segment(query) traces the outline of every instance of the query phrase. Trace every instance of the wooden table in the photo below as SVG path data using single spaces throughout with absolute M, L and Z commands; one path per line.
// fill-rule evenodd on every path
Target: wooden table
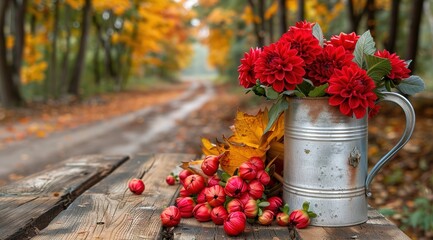
M 178 227 L 167 229 L 161 227 L 160 214 L 165 207 L 173 204 L 179 190 L 179 185 L 169 186 L 165 183 L 165 177 L 172 172 L 179 172 L 180 161 L 195 159 L 195 156 L 186 154 L 155 154 L 157 155 L 117 156 L 86 156 L 76 157 L 60 163 L 52 168 L 28 177 L 12 184 L 0 188 L 0 239 L 81 239 L 163 239 L 222 239 L 409 239 L 402 231 L 372 208 L 369 212 L 369 219 L 367 223 L 351 227 L 337 228 L 308 227 L 302 230 L 290 229 L 276 225 L 264 226 L 247 224 L 246 232 L 235 238 L 230 238 L 224 232 L 221 226 L 216 226 L 212 222 L 200 223 L 193 218 L 183 219 Z M 133 195 L 127 188 L 128 180 L 135 177 L 144 179 L 146 188 L 142 195 Z

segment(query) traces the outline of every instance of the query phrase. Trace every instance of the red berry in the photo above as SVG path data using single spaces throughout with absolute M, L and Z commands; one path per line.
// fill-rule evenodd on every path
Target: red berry
M 145 190 L 145 186 L 143 180 L 134 178 L 129 181 L 128 186 L 131 192 L 133 192 L 135 194 L 139 195 Z
M 180 223 L 181 217 L 181 216 L 180 212 L 178 208 L 174 206 L 170 206 L 163 210 L 163 211 L 160 216 L 162 223 L 163 226 L 168 227 L 172 227 L 176 226 Z

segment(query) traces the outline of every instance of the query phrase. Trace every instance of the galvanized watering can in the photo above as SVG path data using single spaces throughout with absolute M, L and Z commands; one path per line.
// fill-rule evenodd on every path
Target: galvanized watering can
M 399 94 L 395 93 L 384 93 L 383 101 L 389 101 L 397 104 L 403 109 L 406 119 L 406 125 L 403 135 L 397 144 L 368 172 L 367 152 L 368 144 L 368 125 L 367 116 L 361 119 L 347 117 L 340 113 L 338 108 L 329 106 L 327 98 L 288 98 L 289 106 L 285 113 L 284 158 L 284 173 L 283 196 L 286 203 L 293 209 L 300 208 L 305 201 L 310 202 L 310 209 L 319 215 L 312 220 L 311 224 L 317 226 L 347 226 L 359 224 L 367 221 L 367 198 L 370 194 L 369 187 L 372 180 L 377 173 L 408 141 L 412 134 L 415 123 L 415 114 L 412 106 L 408 100 Z

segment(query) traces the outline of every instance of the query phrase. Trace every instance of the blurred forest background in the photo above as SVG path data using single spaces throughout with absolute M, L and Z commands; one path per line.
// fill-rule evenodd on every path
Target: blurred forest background
M 69 104 L 101 94 L 127 91 L 133 89 L 161 90 L 156 86 L 177 84 L 183 78 L 212 79 L 217 84 L 228 86 L 241 96 L 242 88 L 237 88 L 237 67 L 242 56 L 250 47 L 263 46 L 275 41 L 292 25 L 301 19 L 319 23 L 327 38 L 341 32 L 356 32 L 360 34 L 369 29 L 376 41 L 378 49 L 386 49 L 397 54 L 403 59 L 412 59 L 411 70 L 425 80 L 428 94 L 433 88 L 433 3 L 429 0 L 203 0 L 2 0 L 0 6 L 0 123 L 14 115 L 14 109 L 32 109 L 37 104 L 50 105 Z M 433 153 L 433 144 L 421 147 L 412 144 L 412 149 L 400 158 L 415 158 L 421 162 L 408 167 L 418 171 L 413 178 L 405 176 L 402 165 L 396 165 L 377 180 L 386 184 L 375 188 L 381 192 L 388 192 L 386 185 L 394 187 L 395 194 L 378 197 L 374 203 L 414 238 L 433 238 L 433 176 L 423 173 L 432 169 L 430 160 L 426 155 Z M 400 119 L 390 124 L 388 134 L 382 139 L 377 139 L 369 154 L 380 156 L 379 145 L 385 145 L 399 127 Z M 421 178 L 424 185 L 399 192 L 399 183 Z M 426 111 L 425 118 L 432 118 L 433 111 Z M 415 143 L 421 143 L 427 139 L 422 135 Z M 372 131 L 380 135 L 380 129 L 373 126 Z M 399 204 L 391 205 L 385 203 L 394 203 L 399 200 Z M 423 126 L 432 127 L 429 119 L 428 124 Z

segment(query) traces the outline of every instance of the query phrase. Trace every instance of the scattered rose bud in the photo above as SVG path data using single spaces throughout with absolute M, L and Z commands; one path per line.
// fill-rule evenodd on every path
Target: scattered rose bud
M 250 199 L 244 206 L 244 212 L 247 218 L 255 218 L 258 214 L 259 206 L 258 208 L 257 201 L 253 199 Z
M 179 196 L 182 197 L 187 197 L 191 195 L 188 191 L 186 191 L 185 187 L 181 187 L 180 191 L 179 192 Z
M 185 189 L 191 194 L 197 194 L 205 188 L 205 184 L 206 182 L 204 178 L 204 177 L 201 176 L 196 174 L 194 174 L 187 177 L 186 178 L 184 182 Z
M 143 181 L 140 179 L 134 178 L 129 181 L 128 186 L 131 192 L 133 192 L 135 194 L 139 195 L 145 190 L 145 186 Z
M 189 176 L 194 174 L 193 172 L 187 169 L 185 169 L 181 171 L 178 176 L 180 181 L 183 186 L 184 184 L 184 180 Z
M 274 196 L 267 199 L 268 203 L 269 201 L 269 206 L 265 207 L 264 210 L 271 210 L 274 214 L 278 213 L 279 209 L 279 208 L 283 206 L 283 201 L 280 197 L 276 196 Z
M 264 210 L 262 214 L 262 215 L 259 216 L 258 219 L 259 224 L 264 225 L 268 225 L 272 224 L 272 222 L 274 218 L 274 213 L 270 210 Z
M 267 186 L 271 180 L 269 175 L 265 170 L 261 170 L 257 172 L 257 174 L 256 179 L 261 182 L 264 186 Z
M 227 210 L 223 207 L 225 206 L 218 206 L 214 208 L 213 208 L 211 212 L 211 218 L 213 222 L 217 225 L 223 225 L 225 219 L 227 218 L 228 214 Z
M 242 178 L 238 176 L 232 176 L 227 180 L 225 188 L 224 187 L 225 192 L 228 196 L 236 198 L 239 197 L 248 190 L 248 186 Z
M 277 224 L 281 226 L 288 226 L 290 222 L 289 213 L 288 215 L 289 209 L 289 208 L 288 204 L 285 204 L 284 207 L 280 207 L 281 212 L 277 213 L 276 218 Z
M 206 200 L 212 207 L 216 207 L 221 205 L 224 204 L 224 203 L 226 199 L 226 195 L 224 191 L 224 188 L 218 185 L 217 185 L 210 187 L 206 188 L 204 192 L 206 199 Z
M 256 167 L 256 171 L 264 170 L 265 168 L 264 160 L 261 159 L 263 158 L 257 157 L 252 157 L 247 161 L 249 162 Z
M 254 199 L 258 199 L 262 198 L 265 188 L 263 184 L 257 180 L 254 180 L 249 183 L 249 190 L 248 192 L 250 196 Z
M 227 203 L 226 208 L 228 212 L 229 213 L 230 213 L 234 212 L 239 211 L 243 212 L 244 208 L 244 204 L 238 199 L 232 199 Z
M 216 175 L 214 175 L 208 179 L 208 187 L 213 187 L 211 186 L 219 185 L 219 182 L 222 180 Z
M 201 168 L 203 172 L 204 173 L 208 176 L 212 176 L 213 175 L 217 172 L 219 165 L 220 156 L 210 155 L 208 156 L 206 156 L 201 165 Z
M 212 207 L 207 203 L 200 203 L 196 205 L 193 210 L 193 215 L 197 221 L 202 222 L 206 222 L 211 220 L 211 215 Z
M 251 180 L 255 179 L 257 174 L 256 170 L 256 166 L 249 162 L 243 162 L 239 167 L 239 175 L 242 179 L 247 180 Z
M 180 211 L 181 217 L 186 218 L 192 217 L 193 215 L 193 213 L 192 212 L 196 204 L 195 204 L 194 200 L 190 197 L 180 197 L 176 199 L 176 205 Z
M 166 183 L 169 185 L 174 185 L 176 181 L 175 176 L 172 175 L 168 175 L 166 178 Z
M 252 199 L 248 192 L 243 193 L 238 199 L 245 205 L 250 199 Z
M 291 224 L 297 228 L 300 229 L 304 228 L 308 226 L 310 222 L 310 219 L 308 215 L 309 214 L 302 210 L 295 210 L 290 214 L 289 219 Z
M 309 202 L 304 202 L 302 207 L 303 209 L 294 210 L 289 216 L 289 220 L 290 224 L 294 226 L 299 229 L 307 227 L 310 224 L 311 218 L 315 218 L 317 215 L 313 212 L 309 210 Z
M 197 195 L 196 200 L 197 203 L 204 203 L 206 202 L 206 198 L 205 193 L 206 188 L 205 188 Z
M 246 224 L 246 217 L 244 213 L 240 212 L 233 212 L 229 214 L 224 222 L 224 226 L 223 227 L 225 232 L 230 236 L 236 236 L 244 232 Z
M 279 212 L 278 214 L 277 212 L 276 218 L 277 224 L 280 226 L 288 226 L 289 224 L 289 216 L 288 214 L 283 212 Z
M 163 211 L 160 216 L 162 223 L 163 226 L 166 227 L 172 227 L 176 226 L 180 223 L 181 217 L 181 216 L 180 212 L 178 208 L 174 206 L 170 206 L 163 210 Z

